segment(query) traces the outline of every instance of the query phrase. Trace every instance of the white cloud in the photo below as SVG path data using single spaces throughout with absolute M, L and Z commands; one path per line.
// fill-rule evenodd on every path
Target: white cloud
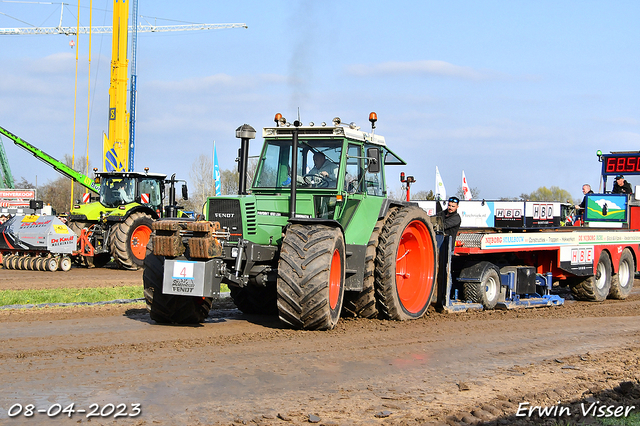
M 608 209 L 619 210 L 622 208 L 615 203 L 609 200 L 601 199 L 599 200 L 594 201 L 602 208 L 603 208 L 606 204 Z
M 347 67 L 347 72 L 352 75 L 357 76 L 384 76 L 406 74 L 443 76 L 477 81 L 490 79 L 498 77 L 498 73 L 491 71 L 480 71 L 470 67 L 455 65 L 444 61 L 436 60 L 420 60 L 422 61 L 399 62 L 395 61 L 379 63 L 374 65 L 356 64 Z

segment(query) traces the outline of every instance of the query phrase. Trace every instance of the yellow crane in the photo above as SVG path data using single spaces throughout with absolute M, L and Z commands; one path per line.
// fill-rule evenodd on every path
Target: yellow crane
M 59 26 L 53 27 L 0 28 L 0 35 L 22 35 L 61 34 L 69 36 L 80 34 L 99 34 L 112 33 L 112 53 L 109 95 L 109 118 L 108 133 L 103 135 L 103 171 L 133 171 L 134 167 L 136 85 L 135 62 L 136 55 L 137 33 L 156 32 L 166 32 L 223 29 L 236 28 L 249 28 L 243 23 L 213 24 L 196 24 L 160 26 L 149 24 L 137 24 L 137 0 L 133 0 L 133 9 L 134 25 L 130 27 L 128 22 L 130 1 L 124 0 L 114 0 L 113 7 L 113 26 L 79 27 L 66 27 L 62 25 L 62 6 Z M 128 62 L 127 53 L 129 32 L 133 33 L 132 53 L 133 57 L 132 64 L 130 111 L 127 110 L 127 98 Z

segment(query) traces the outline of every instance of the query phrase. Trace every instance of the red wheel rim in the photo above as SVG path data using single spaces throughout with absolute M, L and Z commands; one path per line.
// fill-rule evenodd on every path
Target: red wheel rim
M 331 310 L 335 309 L 338 303 L 340 295 L 342 276 L 342 263 L 340 254 L 339 250 L 335 249 L 333 253 L 331 264 L 329 282 L 329 303 Z
M 146 248 L 149 241 L 152 230 L 146 225 L 141 225 L 134 230 L 131 237 L 131 241 L 130 245 L 132 254 L 139 259 L 144 259 L 146 252 Z
M 433 242 L 427 225 L 418 220 L 414 220 L 404 229 L 398 249 L 396 263 L 396 287 L 400 301 L 405 310 L 411 313 L 419 313 L 426 305 L 431 294 L 435 275 L 435 254 L 433 248 Z

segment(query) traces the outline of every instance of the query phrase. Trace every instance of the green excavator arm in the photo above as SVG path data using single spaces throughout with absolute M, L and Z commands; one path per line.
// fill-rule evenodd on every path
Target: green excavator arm
M 63 175 L 77 182 L 92 192 L 99 193 L 100 184 L 94 182 L 94 180 L 87 176 L 77 171 L 49 155 L 43 151 L 17 136 L 0 126 L 0 133 L 11 140 L 20 147 L 26 150 L 39 159 L 52 167 Z

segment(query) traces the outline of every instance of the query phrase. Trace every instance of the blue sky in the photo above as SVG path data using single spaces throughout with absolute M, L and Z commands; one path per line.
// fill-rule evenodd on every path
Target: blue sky
M 250 28 L 138 35 L 138 100 L 135 166 L 188 179 L 192 164 L 200 154 L 210 155 L 215 139 L 221 168 L 234 168 L 239 143 L 234 129 L 246 122 L 258 130 L 271 124 L 276 111 L 293 121 L 299 106 L 303 122 L 329 122 L 335 115 L 368 129 L 368 113 L 376 110 L 379 119 L 376 130 L 408 165 L 391 167 L 387 182 L 397 191 L 400 171 L 416 177 L 413 191 L 434 189 L 437 165 L 449 193 L 460 187 L 463 169 L 471 187 L 479 188 L 481 197 L 489 199 L 531 192 L 541 186 L 559 186 L 581 199 L 581 185 L 586 182 L 598 187 L 600 167 L 594 152 L 640 150 L 640 1 L 565 1 L 291 1 L 177 2 L 140 0 L 139 14 L 158 24 L 197 23 L 246 23 Z M 75 55 L 66 36 L 41 36 L 0 36 L 0 124 L 57 158 L 72 153 Z M 108 86 L 111 38 L 107 36 L 93 36 L 91 72 L 92 90 L 89 154 L 93 167 L 101 162 L 101 133 L 107 129 Z M 28 25 L 57 26 L 61 5 L 9 3 L 0 1 L 0 27 L 23 27 Z M 84 155 L 87 139 L 88 37 L 80 39 L 75 155 Z M 14 176 L 41 183 L 58 177 L 55 172 L 3 138 Z M 93 25 L 111 25 L 112 0 L 93 0 Z M 77 3 L 65 7 L 63 25 L 75 26 Z M 88 1 L 81 2 L 81 25 L 89 25 Z M 260 140 L 252 142 L 252 155 L 259 152 Z M 640 184 L 640 178 L 630 177 L 631 184 Z

